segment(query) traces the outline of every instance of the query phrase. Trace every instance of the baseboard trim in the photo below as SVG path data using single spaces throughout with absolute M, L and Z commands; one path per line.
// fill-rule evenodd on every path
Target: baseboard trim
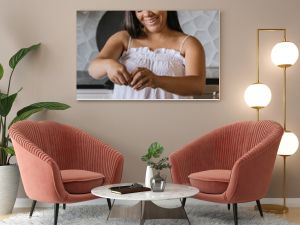
M 27 198 L 17 198 L 16 201 L 14 208 L 30 208 L 33 201 Z M 77 203 L 72 203 L 72 205 L 105 205 L 108 203 L 102 198 L 94 200 Z M 261 199 L 261 204 L 279 204 L 279 205 L 283 204 L 283 202 L 282 198 L 263 198 L 265 199 Z M 289 207 L 300 207 L 300 198 L 288 198 L 286 200 L 288 208 Z M 196 205 L 216 205 L 217 203 L 208 202 L 204 201 L 200 201 L 195 199 L 188 199 L 187 204 Z M 45 208 L 49 207 L 53 207 L 53 205 L 51 204 L 37 202 L 37 207 Z M 168 200 L 166 201 L 158 201 L 163 205 L 174 205 L 174 202 L 170 202 L 176 200 Z M 255 202 L 249 202 L 247 203 L 243 203 L 243 205 L 248 206 L 252 206 L 256 204 Z M 131 201 L 125 202 L 127 201 L 122 201 L 122 204 L 132 204 L 132 202 Z

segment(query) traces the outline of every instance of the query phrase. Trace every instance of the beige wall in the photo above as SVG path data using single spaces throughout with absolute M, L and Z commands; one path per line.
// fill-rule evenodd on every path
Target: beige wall
M 110 144 L 125 155 L 125 162 L 124 181 L 135 181 L 142 180 L 145 172 L 145 166 L 139 159 L 152 141 L 159 141 L 164 145 L 168 154 L 198 136 L 210 130 L 225 124 L 240 120 L 254 120 L 256 115 L 254 110 L 248 108 L 244 103 L 243 94 L 246 87 L 256 79 L 256 29 L 269 27 L 288 28 L 288 38 L 300 46 L 299 12 L 300 4 L 299 0 L 254 0 L 250 1 L 232 0 L 204 0 L 200 1 L 190 0 L 154 0 L 150 1 L 130 0 L 125 1 L 109 0 L 54 0 L 50 1 L 42 0 L 0 0 L 0 61 L 8 72 L 7 63 L 10 55 L 20 48 L 36 42 L 42 42 L 42 47 L 36 52 L 27 57 L 19 66 L 13 79 L 13 89 L 17 90 L 21 85 L 24 89 L 17 100 L 16 109 L 36 101 L 56 100 L 70 104 L 72 108 L 63 112 L 47 112 L 37 118 L 47 118 L 79 127 Z M 191 9 L 221 9 L 221 100 L 217 102 L 204 101 L 186 102 L 167 101 L 157 102 L 146 101 L 142 102 L 94 101 L 81 102 L 76 100 L 76 10 L 132 9 L 132 8 Z M 262 35 L 262 43 L 268 48 L 262 49 L 262 80 L 271 87 L 273 95 L 273 99 L 269 107 L 263 110 L 261 117 L 276 120 L 282 123 L 282 76 L 279 69 L 271 64 L 268 52 L 276 40 L 280 40 L 280 34 L 273 33 Z M 299 105 L 300 81 L 300 62 L 288 70 L 288 128 L 296 133 L 300 137 Z M 300 159 L 300 153 L 288 158 L 288 185 L 287 189 L 289 197 L 300 197 L 300 178 L 298 174 Z M 268 197 L 280 197 L 282 161 L 278 157 Z M 1 81 L 0 88 L 3 89 L 3 81 Z

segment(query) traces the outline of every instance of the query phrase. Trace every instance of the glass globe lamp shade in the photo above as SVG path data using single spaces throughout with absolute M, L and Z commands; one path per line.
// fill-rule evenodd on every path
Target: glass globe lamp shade
M 245 89 L 244 98 L 246 103 L 249 107 L 258 109 L 266 107 L 270 102 L 272 96 L 270 88 L 266 85 L 261 83 L 256 83 L 247 87 L 246 91 Z
M 297 47 L 294 43 L 290 42 L 279 42 L 281 43 L 277 43 L 273 48 L 271 52 L 271 56 L 272 62 L 276 65 L 280 67 L 287 67 L 291 66 L 295 64 L 298 58 L 299 54 L 298 48 Z
M 299 146 L 299 142 L 297 137 L 293 132 L 289 131 L 285 131 L 281 139 L 281 140 L 277 154 L 279 155 L 283 155 L 288 156 L 292 155 L 297 151 Z

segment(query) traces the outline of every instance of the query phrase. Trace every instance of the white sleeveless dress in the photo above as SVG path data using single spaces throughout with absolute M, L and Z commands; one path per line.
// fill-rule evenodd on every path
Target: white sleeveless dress
M 129 39 L 128 49 L 122 53 L 121 57 L 119 58 L 119 62 L 126 66 L 129 73 L 133 72 L 137 67 L 142 67 L 146 68 L 150 70 L 157 75 L 170 76 L 185 76 L 185 59 L 180 53 L 182 50 L 183 45 L 185 41 L 189 36 L 187 36 L 182 42 L 180 47 L 180 51 L 174 49 L 160 48 L 156 49 L 152 51 L 147 47 L 130 48 L 131 39 Z M 171 93 L 159 88 L 154 89 L 154 88 L 147 87 L 141 90 L 134 90 L 132 87 L 124 85 L 119 85 L 115 84 L 113 92 L 113 99 L 177 99 L 191 99 L 193 96 L 181 96 Z

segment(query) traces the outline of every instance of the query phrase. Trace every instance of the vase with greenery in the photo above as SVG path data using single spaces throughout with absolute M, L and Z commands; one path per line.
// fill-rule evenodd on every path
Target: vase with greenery
M 161 155 L 164 151 L 164 147 L 159 143 L 157 142 L 153 142 L 149 147 L 147 153 L 141 157 L 141 160 L 147 162 L 147 166 L 153 168 L 151 169 L 155 169 L 157 173 L 150 179 L 150 185 L 153 191 L 163 191 L 165 187 L 166 179 L 166 177 L 162 177 L 160 173 L 163 169 L 172 167 L 169 163 L 168 158 L 169 157 L 164 157 L 160 159 Z M 147 172 L 145 182 L 146 183 L 147 176 Z
M 13 75 L 18 64 L 28 53 L 36 49 L 40 46 L 40 43 L 31 46 L 27 48 L 22 48 L 15 54 L 11 57 L 9 61 L 9 65 L 11 69 L 8 82 L 7 87 L 3 89 L 3 84 L 1 84 L 0 95 L 0 163 L 0 187 L 1 191 L 0 200 L 0 215 L 6 213 L 10 213 L 16 198 L 16 194 L 18 186 L 19 178 L 18 169 L 16 165 L 11 165 L 10 160 L 15 154 L 8 132 L 9 127 L 13 124 L 19 121 L 24 120 L 28 118 L 32 115 L 38 112 L 45 110 L 64 110 L 69 108 L 70 106 L 62 103 L 56 102 L 40 102 L 29 105 L 19 110 L 15 116 L 12 120 L 8 121 L 8 117 L 10 113 L 14 103 L 18 95 L 20 95 L 22 88 L 20 88 L 17 92 L 11 93 L 11 87 Z M 9 190 L 14 190 L 15 194 L 14 201 L 12 196 L 11 198 L 13 202 L 12 206 L 8 206 L 9 209 L 5 209 L 6 206 L 3 205 L 3 199 L 1 195 L 5 195 L 4 197 L 9 195 L 13 196 L 13 194 L 9 194 L 3 190 L 5 188 Z M 4 68 L 0 63 L 0 83 L 4 75 Z M 10 186 L 9 179 L 13 176 L 18 176 L 17 181 L 14 179 Z M 13 175 L 8 174 L 9 171 L 14 171 L 10 174 L 15 174 Z

